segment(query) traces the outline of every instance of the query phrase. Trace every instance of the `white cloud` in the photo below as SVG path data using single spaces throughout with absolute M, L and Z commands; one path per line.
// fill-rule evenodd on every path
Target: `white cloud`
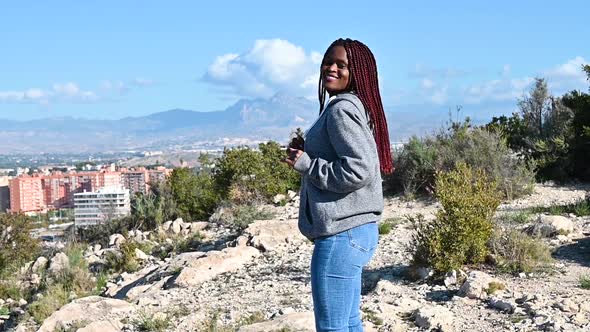
M 209 67 L 203 78 L 206 82 L 227 88 L 232 93 L 240 96 L 255 97 L 267 97 L 279 91 L 285 91 L 300 95 L 310 95 L 317 87 L 318 73 L 322 55 L 316 52 L 307 52 L 301 47 L 281 39 L 271 39 L 269 40 L 256 40 L 251 48 L 243 53 L 230 53 L 216 57 Z
M 422 87 L 426 89 L 430 89 L 434 87 L 435 84 L 434 83 L 431 79 L 425 78 L 422 81 Z
M 49 89 L 30 88 L 22 91 L 0 91 L 0 102 L 13 103 L 29 103 L 46 105 L 52 102 L 94 102 L 99 99 L 95 92 L 91 91 L 85 91 L 79 88 L 78 84 L 71 82 L 67 82 L 65 83 L 56 83 Z

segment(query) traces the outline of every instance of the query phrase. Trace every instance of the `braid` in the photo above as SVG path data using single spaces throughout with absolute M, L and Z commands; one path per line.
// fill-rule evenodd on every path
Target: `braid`
M 347 90 L 351 91 L 355 91 L 369 115 L 370 124 L 378 150 L 381 171 L 386 174 L 392 173 L 394 168 L 392 161 L 387 122 L 385 116 L 381 98 L 379 91 L 377 68 L 375 59 L 372 53 L 368 47 L 359 41 L 348 39 L 338 39 L 331 44 L 326 53 L 334 46 L 343 46 L 346 51 L 349 64 L 350 78 L 349 86 Z M 323 84 L 321 70 L 318 89 L 318 94 L 320 105 L 320 113 L 323 111 L 325 102 L 326 90 Z

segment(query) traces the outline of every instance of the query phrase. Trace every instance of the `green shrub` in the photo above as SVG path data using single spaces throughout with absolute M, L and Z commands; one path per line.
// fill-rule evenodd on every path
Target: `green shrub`
M 9 308 L 2 306 L 0 306 L 0 315 L 2 316 L 11 314 L 10 313 L 10 312 Z
M 492 234 L 493 226 L 491 219 L 499 203 L 499 194 L 495 183 L 488 181 L 482 170 L 475 170 L 461 162 L 454 171 L 438 173 L 436 183 L 436 194 L 442 206 L 433 222 L 416 224 L 417 231 L 413 237 L 411 247 L 414 253 L 413 258 L 413 266 L 432 267 L 435 272 L 439 274 L 460 268 L 465 264 L 482 262 L 488 253 L 487 244 Z
M 132 323 L 138 331 L 153 332 L 160 332 L 167 331 L 171 323 L 171 319 L 167 314 L 163 313 L 149 314 L 145 312 L 141 312 L 138 318 L 132 322 Z
M 586 275 L 582 275 L 579 280 L 580 284 L 580 287 L 584 289 L 590 289 L 590 276 Z
M 243 204 L 258 200 L 270 201 L 273 196 L 284 193 L 288 190 L 298 190 L 300 183 L 300 176 L 282 161 L 286 156 L 285 152 L 277 142 L 271 142 L 259 144 L 259 149 L 255 150 L 248 147 L 240 147 L 232 149 L 226 149 L 217 164 L 214 174 L 214 179 L 217 192 L 222 199 L 231 201 L 238 204 Z
M 69 302 L 69 292 L 61 284 L 57 284 L 49 287 L 43 295 L 43 297 L 29 305 L 28 310 L 29 313 L 37 323 L 41 324 L 44 320 L 56 311 Z
M 402 222 L 402 218 L 389 218 L 382 221 L 384 222 L 379 223 L 379 234 L 381 235 L 385 235 L 390 233 L 392 229 L 398 225 Z
M 485 290 L 488 295 L 491 295 L 500 290 L 504 290 L 505 289 L 505 285 L 504 284 L 500 282 L 493 281 L 489 283 L 487 288 Z
M 501 215 L 500 217 L 500 221 L 510 224 L 525 224 L 531 221 L 533 215 L 534 214 L 526 210 L 523 211 L 506 213 Z
M 32 220 L 28 217 L 22 214 L 8 214 L 0 213 L 0 277 L 5 273 L 9 274 L 13 271 L 19 268 L 22 264 L 35 258 L 40 254 L 40 247 L 38 239 L 32 238 L 30 234 L 33 228 Z
M 138 271 L 140 267 L 140 261 L 136 258 L 135 249 L 139 248 L 138 242 L 132 241 L 126 241 L 120 245 L 120 252 L 107 251 L 106 256 L 106 266 L 109 271 L 116 273 L 126 272 L 130 273 Z
M 489 243 L 490 250 L 495 259 L 498 269 L 508 273 L 512 273 L 544 271 L 548 269 L 553 261 L 549 247 L 539 239 L 530 236 L 520 231 L 512 229 L 506 230 L 497 229 Z
M 546 207 L 542 206 L 534 207 L 527 209 L 526 211 L 534 214 L 547 213 L 551 215 L 574 214 L 577 216 L 586 216 L 590 215 L 590 201 L 587 199 L 583 200 L 580 200 L 574 203 L 562 205 L 554 205 Z
M 256 220 L 268 220 L 274 218 L 274 214 L 267 210 L 254 205 L 237 205 L 229 203 L 226 203 L 221 205 L 211 217 L 209 221 L 240 229 L 245 229 L 251 223 Z
M 384 188 L 388 193 L 402 192 L 407 196 L 412 197 L 417 194 L 429 194 L 434 191 L 437 172 L 454 170 L 458 164 L 465 163 L 475 169 L 481 169 L 489 180 L 496 182 L 505 199 L 513 199 L 531 193 L 534 182 L 534 174 L 532 170 L 532 165 L 514 155 L 505 142 L 496 131 L 472 127 L 468 118 L 465 122 L 451 122 L 448 128 L 431 137 L 420 138 L 412 137 L 396 155 L 396 170 L 392 175 L 385 178 Z

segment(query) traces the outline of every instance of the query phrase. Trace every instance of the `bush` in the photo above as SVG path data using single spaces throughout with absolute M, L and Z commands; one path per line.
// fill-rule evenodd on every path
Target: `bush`
M 413 250 L 413 265 L 419 267 L 432 267 L 435 272 L 441 274 L 454 269 L 459 269 L 465 264 L 482 262 L 488 253 L 487 244 L 492 234 L 493 226 L 491 219 L 500 201 L 496 183 L 488 181 L 483 171 L 479 170 L 473 170 L 466 164 L 460 162 L 454 171 L 437 173 L 436 188 L 436 194 L 442 206 L 433 222 L 417 224 L 417 232 L 413 237 L 411 246 Z
M 247 228 L 249 224 L 256 220 L 268 220 L 273 218 L 275 214 L 255 205 L 243 205 L 237 204 L 225 203 L 219 206 L 214 214 L 210 217 L 209 221 L 236 228 L 240 230 Z
M 140 247 L 138 243 L 134 241 L 126 241 L 120 245 L 120 252 L 107 251 L 106 256 L 106 266 L 109 271 L 116 273 L 126 272 L 130 273 L 135 272 L 140 269 L 140 262 L 136 257 L 135 250 Z
M 210 174 L 204 173 L 197 174 L 194 170 L 186 168 L 177 168 L 172 173 L 168 179 L 166 187 L 160 188 L 164 194 L 168 189 L 178 214 L 174 216 L 170 215 L 170 217 L 180 217 L 186 220 L 200 220 L 207 219 L 213 212 L 219 200 L 219 195 L 215 188 L 214 180 Z
M 435 176 L 437 172 L 454 170 L 459 163 L 465 163 L 475 169 L 481 169 L 489 180 L 496 182 L 505 199 L 513 199 L 531 193 L 534 182 L 534 175 L 531 164 L 526 163 L 511 152 L 506 143 L 496 132 L 480 128 L 472 128 L 469 119 L 464 122 L 451 122 L 447 130 L 442 131 L 433 137 L 419 138 L 414 137 L 397 153 L 396 170 L 393 175 L 387 178 L 384 186 L 388 192 L 403 192 L 407 196 L 411 197 L 416 194 L 431 194 L 435 189 Z
M 288 190 L 298 190 L 300 183 L 300 176 L 281 161 L 287 156 L 278 143 L 272 142 L 260 144 L 258 151 L 247 147 L 242 147 L 225 150 L 222 157 L 218 161 L 214 176 L 215 184 L 218 195 L 224 200 L 228 199 L 237 204 L 245 204 L 257 200 L 262 200 L 270 202 L 271 198 L 277 194 L 284 193 Z
M 508 230 L 502 230 L 498 229 L 494 233 L 489 245 L 491 252 L 494 256 L 496 264 L 500 271 L 512 273 L 544 271 L 550 266 L 553 261 L 549 247 L 539 239 L 530 236 L 520 231 L 512 229 Z
M 69 302 L 69 292 L 61 284 L 57 284 L 49 287 L 42 298 L 34 302 L 29 305 L 28 310 L 29 313 L 37 323 L 41 324 L 44 320 L 56 311 Z
M 40 252 L 40 247 L 38 239 L 31 238 L 32 223 L 31 219 L 22 214 L 6 214 L 0 213 L 0 278 L 4 273 L 9 273 L 19 267 L 26 262 L 36 258 Z

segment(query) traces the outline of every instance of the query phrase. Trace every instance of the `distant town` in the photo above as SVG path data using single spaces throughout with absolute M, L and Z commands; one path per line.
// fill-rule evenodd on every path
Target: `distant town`
M 204 153 L 214 157 L 223 152 L 219 150 L 186 151 L 181 154 L 155 151 L 93 154 L 95 155 L 72 154 L 0 155 L 0 213 L 23 213 L 30 216 L 38 217 L 42 216 L 49 223 L 66 223 L 75 222 L 75 226 L 82 226 L 96 224 L 114 217 L 121 217 L 129 214 L 131 210 L 130 202 L 133 195 L 148 193 L 151 185 L 163 182 L 175 167 L 199 167 L 198 157 Z

